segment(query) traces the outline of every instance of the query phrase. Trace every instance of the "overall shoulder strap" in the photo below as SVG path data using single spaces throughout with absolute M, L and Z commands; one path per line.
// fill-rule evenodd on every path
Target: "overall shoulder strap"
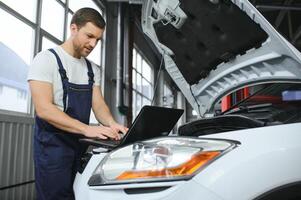
M 54 49 L 49 49 L 49 51 L 53 53 L 55 55 L 59 69 L 58 68 L 61 77 L 63 90 L 63 99 L 64 111 L 66 111 L 66 104 L 67 92 L 67 88 L 68 78 L 65 70 L 62 64 L 61 60 L 58 55 L 55 51 Z
M 85 58 L 86 64 L 87 62 L 88 74 L 87 72 L 89 79 L 89 85 L 93 85 L 95 81 L 94 80 L 94 75 L 91 63 L 88 59 Z

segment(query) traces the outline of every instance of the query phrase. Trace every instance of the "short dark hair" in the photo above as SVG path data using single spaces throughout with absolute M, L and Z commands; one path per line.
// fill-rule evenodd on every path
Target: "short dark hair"
M 104 19 L 100 13 L 96 10 L 95 9 L 86 7 L 87 8 L 82 8 L 76 11 L 73 16 L 71 22 L 71 24 L 75 24 L 80 28 L 86 25 L 86 23 L 90 22 L 94 24 L 96 26 L 102 29 L 104 29 L 106 24 Z

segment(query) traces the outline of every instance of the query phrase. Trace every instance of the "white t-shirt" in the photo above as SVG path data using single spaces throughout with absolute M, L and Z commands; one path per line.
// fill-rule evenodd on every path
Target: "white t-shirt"
M 62 82 L 61 77 L 58 70 L 59 68 L 54 54 L 48 50 L 46 50 L 37 54 L 29 68 L 29 72 L 28 75 L 27 80 L 34 80 L 47 82 L 52 84 L 53 88 L 54 104 L 58 106 L 63 111 L 63 95 Z M 88 80 L 89 80 L 87 72 L 88 72 L 87 63 L 83 57 L 79 59 L 75 58 L 70 55 L 61 47 L 57 45 L 54 49 L 60 58 L 64 68 L 66 71 L 69 82 L 77 84 L 88 84 Z M 94 85 L 100 85 L 100 70 L 98 66 L 94 63 L 90 61 L 91 63 L 94 75 Z

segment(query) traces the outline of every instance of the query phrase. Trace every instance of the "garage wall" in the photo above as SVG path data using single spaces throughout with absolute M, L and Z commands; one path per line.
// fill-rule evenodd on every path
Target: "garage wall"
M 18 116 L 6 115 L 0 113 L 0 199 L 7 200 L 12 199 L 16 200 L 20 199 L 21 200 L 34 199 L 34 181 L 33 158 L 32 148 L 33 126 L 34 119 L 32 118 Z
M 113 115 L 118 122 L 126 124 L 126 116 L 119 112 L 116 102 L 116 73 L 117 69 L 118 49 L 117 37 L 118 23 L 118 3 L 108 3 L 104 6 L 106 6 L 107 19 L 106 36 L 107 34 L 106 43 L 106 52 L 104 78 L 105 84 L 103 93 L 106 102 L 110 108 Z M 125 88 L 124 97 L 124 102 L 126 106 L 129 106 L 128 96 L 129 94 L 128 88 L 126 88 L 128 85 L 128 79 L 131 74 L 129 71 L 129 61 L 131 54 L 130 49 L 131 51 L 130 43 L 133 39 L 135 45 L 152 65 L 155 69 L 155 76 L 160 64 L 159 55 L 154 54 L 154 47 L 150 46 L 150 44 L 145 38 L 141 28 L 140 22 L 136 20 L 131 18 L 129 12 L 132 11 L 128 6 L 128 4 L 123 4 L 123 8 L 125 9 L 124 14 L 122 17 L 123 21 L 124 42 L 123 46 L 124 52 L 123 68 L 124 74 L 124 84 Z M 130 30 L 132 34 L 133 34 L 131 39 L 129 34 Z M 132 31 L 130 29 L 132 25 Z
M 139 49 L 140 50 L 144 53 L 143 54 L 152 65 L 155 69 L 156 72 L 159 68 L 161 56 L 154 45 L 152 43 L 148 38 L 142 31 L 142 28 L 139 21 L 138 23 L 136 18 L 136 20 L 133 31 L 134 37 L 134 42 Z

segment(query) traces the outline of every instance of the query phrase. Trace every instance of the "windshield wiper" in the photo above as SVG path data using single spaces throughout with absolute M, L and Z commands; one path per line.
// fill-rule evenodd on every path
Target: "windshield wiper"
M 262 88 L 252 94 L 238 102 L 233 105 L 228 109 L 220 113 L 219 114 L 219 115 L 223 115 L 223 114 L 231 112 L 234 108 L 234 110 L 236 109 L 243 103 L 250 100 L 251 99 L 255 96 L 267 90 L 271 87 L 271 84 L 267 84 L 269 85 L 266 85 Z M 261 103 L 260 105 L 262 105 Z
M 248 105 L 241 105 L 237 107 L 223 113 L 224 114 L 231 114 L 239 112 L 248 112 L 256 110 L 263 108 L 271 107 L 274 104 L 270 103 L 265 103 L 261 104 L 253 105 L 246 106 Z

